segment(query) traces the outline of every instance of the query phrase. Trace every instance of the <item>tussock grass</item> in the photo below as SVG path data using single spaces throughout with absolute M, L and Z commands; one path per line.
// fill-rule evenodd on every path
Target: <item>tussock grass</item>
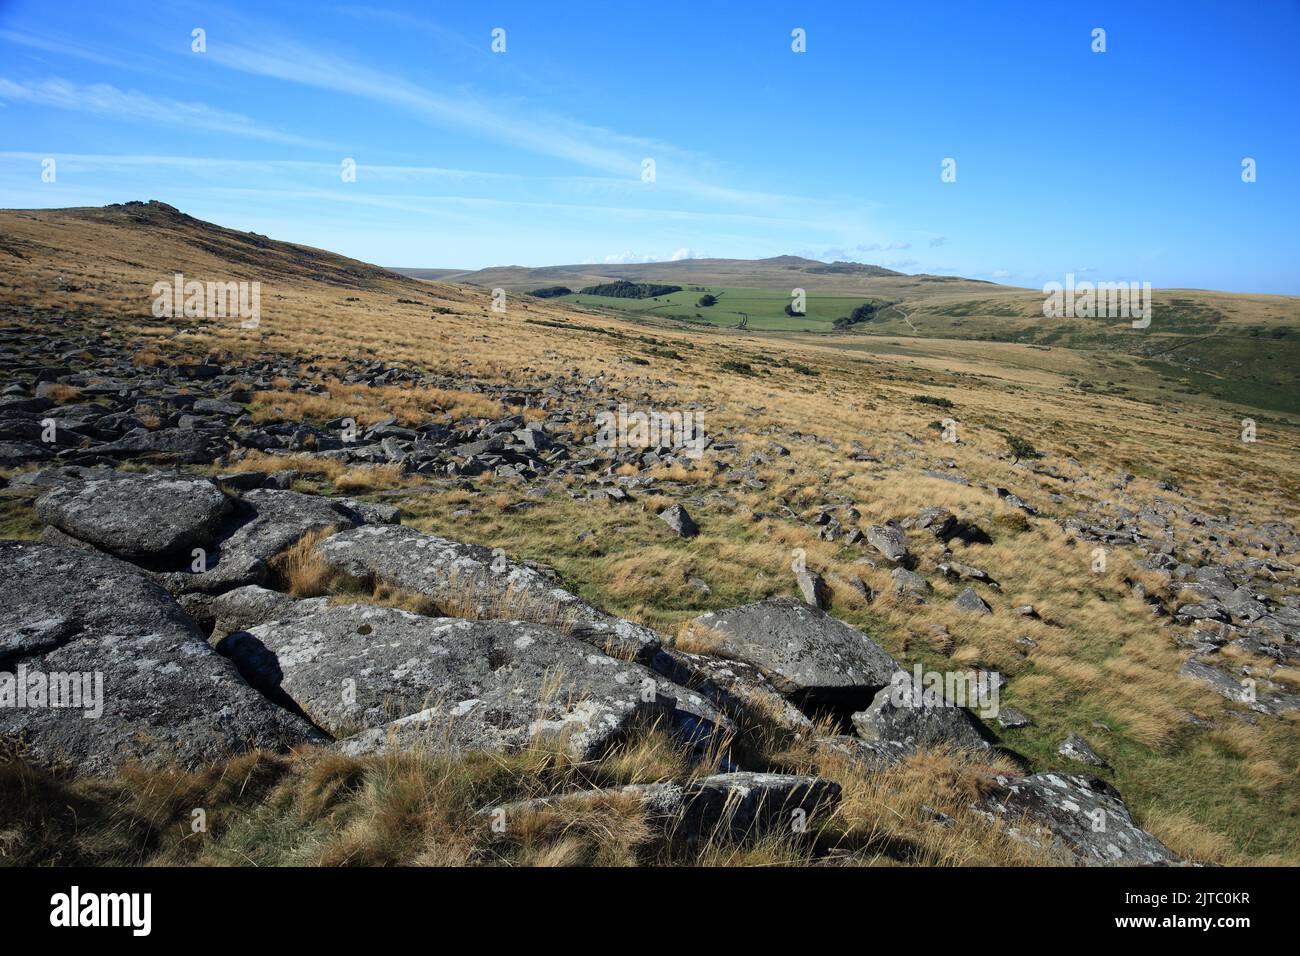
M 276 455 L 250 449 L 238 459 L 212 469 L 214 473 L 232 469 L 254 471 L 269 474 L 285 470 L 295 470 L 306 476 L 329 482 L 339 493 L 352 494 L 401 487 L 405 481 L 401 466 L 396 464 L 348 464 L 332 459 L 320 458 L 307 454 Z
M 104 779 L 64 779 L 16 762 L 0 763 L 0 861 L 6 864 L 121 865 L 514 865 L 537 866 L 681 864 L 708 866 L 755 866 L 820 862 L 838 864 L 1006 865 L 1063 861 L 1009 840 L 965 807 L 979 793 L 980 779 L 999 767 L 941 751 L 921 755 L 881 774 L 868 774 L 840 759 L 806 759 L 805 767 L 837 781 L 844 789 L 843 803 L 805 836 L 782 833 L 736 839 L 716 833 L 697 846 L 673 846 L 647 822 L 639 800 L 615 792 L 595 802 L 560 801 L 534 810 L 506 814 L 504 832 L 493 831 L 491 810 L 506 804 L 598 788 L 686 779 L 714 769 L 696 767 L 666 732 L 651 724 L 593 763 L 575 762 L 551 746 L 538 745 L 514 754 L 450 756 L 420 749 L 352 758 L 327 749 L 305 749 L 283 757 L 256 751 L 198 772 L 130 767 Z M 925 806 L 954 815 L 955 825 L 943 828 L 926 815 Z
M 694 622 L 685 622 L 672 642 L 673 647 L 684 652 L 717 655 L 721 646 L 726 640 L 726 635 L 719 631 Z
M 1162 390 L 1150 368 L 1121 354 L 920 337 L 854 336 L 788 337 L 677 327 L 653 328 L 660 345 L 691 360 L 643 368 L 619 362 L 621 339 L 556 329 L 573 311 L 544 301 L 522 303 L 497 316 L 484 289 L 378 279 L 366 290 L 301 279 L 279 284 L 276 319 L 251 336 L 234 323 L 141 321 L 155 275 L 128 262 L 165 260 L 185 274 L 264 278 L 194 242 L 53 211 L 60 247 L 36 254 L 0 299 L 61 309 L 92 334 L 128 343 L 140 368 L 220 354 L 236 362 L 286 355 L 330 373 L 370 359 L 507 387 L 542 378 L 602 382 L 610 408 L 623 398 L 667 408 L 702 407 L 709 431 L 738 444 L 685 466 L 655 467 L 635 476 L 655 483 L 637 493 L 647 510 L 572 502 L 564 488 L 582 488 L 577 480 L 543 482 L 536 509 L 516 512 L 499 507 L 499 494 L 519 501 L 518 487 L 480 478 L 475 492 L 414 476 L 366 470 L 359 482 L 339 463 L 249 453 L 231 467 L 296 468 L 333 489 L 400 490 L 408 524 L 552 565 L 582 598 L 670 634 L 699 613 L 792 591 L 791 550 L 802 547 L 813 569 L 861 577 L 879 596 L 868 605 L 834 588 L 834 612 L 905 660 L 941 670 L 978 662 L 1009 677 L 1002 702 L 1028 712 L 1036 725 L 1001 735 L 1036 770 L 1077 769 L 1055 754 L 1065 733 L 1082 732 L 1112 761 L 1104 776 L 1118 786 L 1139 820 L 1219 860 L 1300 860 L 1300 738 L 1294 718 L 1261 717 L 1257 726 L 1243 724 L 1239 707 L 1176 675 L 1186 652 L 1131 592 L 1133 582 L 1168 599 L 1174 587 L 1166 574 L 1136 568 L 1131 547 L 1108 547 L 1108 570 L 1092 573 L 1092 544 L 1074 541 L 1056 522 L 1111 502 L 1136 507 L 1161 499 L 1196 512 L 1254 521 L 1300 521 L 1299 425 L 1294 418 Z M 843 499 L 860 510 L 859 528 L 940 504 L 988 532 L 992 544 L 949 543 L 955 560 L 988 570 L 1002 590 L 974 585 L 995 613 L 973 620 L 948 606 L 961 586 L 932 573 L 944 545 L 915 530 L 908 542 L 935 591 L 922 606 L 893 598 L 888 564 L 865 547 L 818 539 L 815 530 L 775 515 L 777 498 L 806 519 L 822 504 Z M 497 416 L 509 410 L 473 391 L 349 386 L 331 379 L 315 398 L 282 382 L 256 397 L 255 416 L 321 422 L 348 414 L 363 425 L 391 416 L 408 425 Z M 665 541 L 656 511 L 688 495 L 702 534 L 689 541 Z M 1234 323 L 1278 318 L 1295 304 L 1275 296 L 1239 303 L 1208 292 Z M 944 444 L 929 427 L 936 414 L 910 399 L 920 393 L 954 400 L 960 444 Z M 775 440 L 791 452 L 754 467 L 767 489 L 729 482 L 720 461 L 739 465 Z M 890 837 L 922 848 L 899 853 L 882 837 L 882 859 L 975 859 L 978 853 L 930 851 L 921 835 L 903 829 Z M 95 291 L 53 292 L 68 260 L 98 273 Z M 45 250 L 52 232 L 24 216 L 4 214 L 5 228 Z M 1151 379 L 1129 397 L 1080 390 L 1072 382 Z M 585 311 L 582 324 L 624 336 L 645 334 L 648 327 Z M 1005 453 L 1007 433 L 1022 435 L 1048 458 L 1014 465 Z M 1300 555 L 1275 555 L 1244 539 L 1225 542 L 1229 560 L 1250 556 L 1297 563 Z M 471 859 L 469 843 L 446 836 L 427 859 Z M 1034 518 L 996 499 L 989 486 L 1005 486 L 1041 510 Z M 35 533 L 20 497 L 3 516 L 21 537 Z M 1261 440 L 1245 449 L 1236 435 L 1242 416 L 1259 418 Z M 950 303 L 941 298 L 912 314 L 919 328 L 940 320 Z M 1283 686 L 1296 686 L 1293 672 L 1244 658 Z M 580 415 L 559 430 L 580 442 L 595 426 Z M 718 371 L 730 359 L 776 374 L 738 375 Z M 775 371 L 782 359 L 818 369 L 816 378 Z M 1170 522 L 1183 542 L 1205 532 L 1177 515 Z M 964 475 L 966 486 L 926 477 L 921 469 Z M 683 587 L 686 575 L 707 581 L 711 595 Z M 1011 614 L 1020 604 L 1034 604 L 1043 621 Z M 551 859 L 581 859 L 585 851 L 561 847 Z M 1283 573 L 1275 591 L 1295 590 L 1296 576 Z M 361 838 L 357 858 L 381 853 Z M 1124 472 L 1138 476 L 1120 490 L 1115 479 Z M 1067 481 L 1034 473 L 1049 466 Z M 853 461 L 859 450 L 881 461 Z
M 47 386 L 45 390 L 45 397 L 58 404 L 64 404 L 76 400 L 82 393 L 81 389 L 71 385 L 55 383 Z
M 320 542 L 337 532 L 337 526 L 308 533 L 271 560 L 270 569 L 274 580 L 281 585 L 281 589 L 299 598 L 322 596 L 330 592 L 330 588 L 336 579 L 336 573 L 320 554 L 316 547 Z
M 344 470 L 333 478 L 334 487 L 340 492 L 347 494 L 363 493 L 377 490 L 394 488 L 403 484 L 403 472 L 401 466 L 396 464 L 347 465 Z
M 352 758 L 317 747 L 282 756 L 256 751 L 197 772 L 131 766 L 106 779 L 64 779 L 13 760 L 0 764 L 0 862 L 7 864 L 124 865 L 458 865 L 466 864 L 555 865 L 649 862 L 642 854 L 655 852 L 638 803 L 617 797 L 586 810 L 562 807 L 512 819 L 505 835 L 494 834 L 476 811 L 516 801 L 581 790 L 686 778 L 692 771 L 685 753 L 664 730 L 649 725 L 597 763 L 579 763 L 545 743 L 508 755 L 467 754 L 455 757 L 424 750 Z

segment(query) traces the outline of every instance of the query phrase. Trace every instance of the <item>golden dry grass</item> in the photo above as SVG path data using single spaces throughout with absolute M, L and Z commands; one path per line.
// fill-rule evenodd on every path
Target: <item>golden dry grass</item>
M 141 367 L 229 352 L 234 360 L 285 356 L 330 372 L 373 358 L 437 375 L 512 387 L 549 377 L 603 382 L 611 407 L 623 398 L 661 408 L 703 408 L 708 432 L 737 443 L 737 452 L 637 473 L 656 482 L 636 510 L 571 501 L 561 484 L 532 511 L 513 512 L 521 489 L 481 478 L 471 490 L 304 456 L 247 455 L 222 467 L 298 470 L 341 491 L 399 490 L 412 526 L 554 565 L 583 597 L 671 634 L 697 613 L 793 590 L 790 562 L 795 548 L 832 582 L 835 613 L 873 636 L 895 655 L 940 669 L 979 663 L 1009 677 L 1002 699 L 1034 716 L 1035 726 L 1005 735 L 1036 769 L 1060 768 L 1055 748 L 1066 732 L 1083 732 L 1114 764 L 1109 772 L 1139 819 L 1207 860 L 1300 860 L 1300 752 L 1292 719 L 1261 718 L 1258 727 L 1240 723 L 1235 707 L 1176 675 L 1187 653 L 1132 593 L 1132 584 L 1171 599 L 1169 576 L 1137 567 L 1133 547 L 1109 547 L 1105 572 L 1092 572 L 1093 544 L 1075 541 L 1058 520 L 1113 503 L 1135 508 L 1159 499 L 1200 514 L 1231 514 L 1236 522 L 1300 521 L 1300 427 L 1285 415 L 1259 414 L 1262 440 L 1244 449 L 1237 435 L 1243 408 L 1214 402 L 1145 402 L 1073 388 L 1073 377 L 1104 375 L 1106 355 L 994 342 L 875 342 L 868 352 L 851 337 L 795 337 L 635 323 L 514 295 L 507 315 L 492 314 L 485 290 L 377 277 L 363 290 L 291 274 L 276 283 L 274 305 L 254 334 L 229 322 L 166 322 L 149 317 L 149 287 L 158 277 L 103 251 L 131 249 L 131 261 L 168 261 L 189 275 L 260 279 L 258 272 L 161 232 L 55 211 L 61 238 L 30 218 L 0 212 L 0 223 L 15 236 L 51 246 L 23 267 L 23 285 L 0 291 L 0 302 L 39 302 L 82 320 L 96 334 L 127 343 Z M 888 562 L 777 515 L 777 498 L 806 520 L 825 502 L 846 498 L 860 511 L 859 528 L 940 504 L 991 533 L 990 545 L 951 544 L 954 560 L 989 570 L 1002 590 L 975 585 L 995 613 L 975 621 L 951 609 L 950 600 L 963 586 L 932 573 L 944 545 L 917 531 L 908 540 L 935 592 L 923 606 L 894 598 Z M 407 424 L 496 416 L 510 411 L 470 390 L 350 387 L 330 378 L 327 396 L 309 396 L 281 384 L 254 397 L 258 419 L 354 417 L 362 425 L 392 416 Z M 702 496 L 700 537 L 666 542 L 655 512 L 689 494 Z M 728 482 L 720 457 L 738 463 L 777 440 L 791 451 L 754 467 L 765 489 Z M 641 367 L 616 361 L 641 336 L 688 358 Z M 49 292 L 69 260 L 98 276 L 85 292 Z M 922 859 L 956 863 L 979 855 L 972 850 L 928 848 L 929 821 L 914 835 Z M 1048 457 L 1014 466 L 1004 455 L 1007 432 L 1025 436 Z M 870 605 L 834 582 L 829 573 L 860 578 L 879 595 Z M 1007 487 L 1042 510 L 1033 519 L 997 498 L 990 487 Z M 1227 561 L 1264 555 L 1245 536 L 1224 543 Z M 958 421 L 959 444 L 944 444 L 929 424 L 949 414 Z M 1298 686 L 1294 670 L 1244 658 L 1284 686 Z M 1229 296 L 1217 303 L 1237 321 L 1253 321 L 1262 304 L 1234 308 Z M 948 397 L 957 407 L 943 411 L 911 401 L 916 394 Z M 1187 542 L 1204 531 L 1177 514 L 1170 525 Z M 732 358 L 751 362 L 758 375 L 732 375 L 720 367 Z M 576 440 L 591 434 L 595 423 L 578 420 L 561 429 Z M 775 364 L 782 358 L 818 369 L 815 379 Z M 960 473 L 969 486 L 928 477 L 922 469 Z M 530 319 L 579 323 L 600 333 L 533 324 Z M 1037 607 L 1041 621 L 1010 613 L 1022 603 Z M 863 807 L 863 833 L 886 831 Z M 1281 574 L 1277 590 L 1295 589 L 1295 574 Z M 890 778 L 894 792 L 910 793 L 908 780 Z M 687 585 L 689 577 L 707 582 L 711 596 Z M 1188 715 L 1215 723 L 1209 730 L 1189 724 Z M 1039 464 L 1055 468 L 1058 478 L 1033 472 Z M 1137 476 L 1120 490 L 1115 479 L 1125 473 Z
M 305 535 L 274 558 L 271 563 L 272 574 L 282 582 L 285 591 L 297 597 L 316 597 L 328 593 L 330 584 L 335 576 L 335 571 L 323 558 L 317 548 L 318 544 L 339 529 L 335 527 L 311 532 Z

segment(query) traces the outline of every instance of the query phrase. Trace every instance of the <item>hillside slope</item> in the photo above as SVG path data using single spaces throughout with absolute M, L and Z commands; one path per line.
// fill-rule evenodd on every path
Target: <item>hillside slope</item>
M 87 543 L 148 567 L 184 602 L 154 590 L 142 606 L 110 599 L 86 606 L 121 628 L 123 608 L 142 607 L 203 655 L 223 612 L 239 630 L 257 621 L 268 648 L 313 631 L 256 615 L 308 613 L 336 649 L 363 646 L 362 603 L 413 641 L 435 616 L 484 617 L 463 630 L 491 642 L 501 606 L 430 579 L 438 551 L 486 567 L 507 559 L 510 580 L 563 588 L 572 598 L 528 602 L 494 591 L 507 610 L 592 636 L 662 643 L 684 670 L 650 659 L 688 707 L 683 682 L 735 724 L 725 751 L 743 769 L 834 782 L 835 812 L 808 839 L 664 850 L 623 795 L 581 807 L 528 804 L 530 828 L 495 841 L 474 811 L 594 789 L 712 779 L 730 766 L 682 738 L 685 719 L 640 730 L 597 760 L 543 749 L 469 760 L 421 751 L 235 755 L 214 768 L 144 769 L 86 782 L 12 759 L 0 765 L 6 853 L 31 862 L 678 862 L 992 864 L 1083 861 L 1098 846 L 1089 827 L 1055 821 L 1064 856 L 1045 858 L 989 822 L 1013 795 L 1007 782 L 1045 773 L 1099 780 L 1071 790 L 1185 859 L 1229 864 L 1300 861 L 1300 668 L 1300 427 L 1262 413 L 1244 442 L 1240 409 L 1219 402 L 1139 401 L 1118 391 L 1078 387 L 1098 371 L 1096 351 L 996 342 L 852 335 L 789 336 L 685 325 L 510 295 L 500 313 L 483 287 L 416 280 L 329 253 L 229 231 L 155 205 L 0 212 L 1 527 L 6 538 Z M 999 675 L 1001 713 L 943 727 L 938 747 L 903 745 L 886 718 L 860 709 L 881 678 L 849 680 L 840 694 L 793 685 L 780 660 L 718 637 L 727 612 L 754 602 L 795 596 L 827 605 L 815 628 L 824 640 L 843 639 L 845 623 L 900 666 Z M 263 314 L 254 329 L 229 316 L 154 316 L 151 286 L 178 271 L 194 281 L 261 281 Z M 100 572 L 102 556 L 73 548 L 84 568 L 17 562 L 27 544 L 3 549 L 27 577 L 4 622 L 12 632 L 68 640 L 66 630 L 24 631 L 22 615 L 78 592 L 66 577 Z M 135 537 L 190 520 L 269 594 L 233 613 L 214 605 L 234 579 L 190 569 L 192 539 L 177 535 L 153 552 Z M 700 455 L 680 440 L 600 442 L 602 414 L 619 410 L 702 416 Z M 332 736 L 357 743 L 358 727 L 329 709 L 346 669 L 287 676 L 280 689 Z M 54 488 L 73 498 L 85 481 L 140 473 L 135 492 L 35 505 Z M 741 706 L 716 684 L 746 661 L 763 706 Z M 163 468 L 193 481 L 165 509 L 150 498 Z M 202 839 L 181 839 L 198 793 L 216 825 Z M 516 727 L 519 715 L 503 706 L 483 734 Z M 219 521 L 229 508 L 256 531 L 237 536 Z M 42 419 L 58 421 L 62 441 L 41 442 Z M 543 682 L 523 684 L 541 700 L 557 699 Z M 518 663 L 494 649 L 490 669 Z M 287 727 L 279 710 L 257 727 Z M 1075 735 L 1105 762 L 1090 764 Z

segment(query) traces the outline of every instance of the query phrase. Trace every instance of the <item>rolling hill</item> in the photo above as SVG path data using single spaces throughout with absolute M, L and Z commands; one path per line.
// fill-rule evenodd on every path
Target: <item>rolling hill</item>
M 416 278 L 465 283 L 522 292 L 549 285 L 567 285 L 574 289 L 623 279 L 637 282 L 652 281 L 695 286 L 743 287 L 785 291 L 797 286 L 827 294 L 877 294 L 914 292 L 941 287 L 948 291 L 977 291 L 990 289 L 991 283 L 944 276 L 912 276 L 877 266 L 851 262 L 826 262 L 790 255 L 754 260 L 713 258 L 687 259 L 668 262 L 614 264 L 579 264 L 539 267 L 507 266 L 460 272 L 398 267 L 392 270 Z
M 1294 664 L 1300 623 L 1297 424 L 1260 412 L 1255 441 L 1241 439 L 1242 407 L 1209 394 L 1231 375 L 1169 384 L 1141 356 L 1111 350 L 926 334 L 926 320 L 1043 330 L 1043 321 L 977 310 L 1010 309 L 1021 290 L 919 304 L 906 334 L 743 330 L 514 294 L 500 313 L 482 286 L 410 278 L 356 260 L 207 223 L 155 202 L 93 209 L 0 210 L 0 358 L 6 387 L 0 525 L 17 579 L 9 630 L 66 639 L 67 596 L 83 602 L 88 620 L 130 625 L 131 603 L 69 584 L 69 573 L 22 557 L 65 550 L 77 567 L 102 568 L 108 557 L 48 542 L 102 544 L 179 523 L 213 535 L 219 562 L 244 557 L 267 606 L 239 628 L 280 607 L 323 615 L 341 647 L 356 646 L 359 614 L 423 633 L 433 616 L 470 614 L 469 595 L 419 592 L 429 564 L 398 546 L 437 538 L 520 564 L 508 580 L 545 580 L 548 599 L 511 609 L 549 615 L 556 589 L 689 658 L 728 666 L 708 619 L 798 593 L 899 661 L 937 672 L 996 672 L 1006 720 L 985 718 L 999 752 L 925 750 L 877 772 L 854 761 L 855 717 L 760 682 L 762 707 L 709 690 L 735 718 L 743 769 L 832 780 L 843 791 L 838 813 L 810 844 L 746 850 L 753 862 L 993 865 L 1075 861 L 1090 828 L 1071 826 L 1075 856 L 1045 858 L 991 825 L 977 803 L 1000 776 L 1093 774 L 1123 795 L 1123 815 L 1187 861 L 1230 864 L 1297 861 L 1300 676 Z M 237 755 L 207 771 L 148 770 L 79 781 L 0 759 L 0 817 L 10 820 L 5 853 L 23 862 L 304 864 L 428 862 L 527 862 L 548 858 L 573 827 L 502 841 L 473 824 L 481 807 L 556 794 L 688 779 L 712 769 L 665 727 L 653 724 L 601 759 L 568 761 L 543 751 L 469 759 L 413 753 L 352 756 L 328 747 Z M 1166 320 L 1219 350 L 1254 326 L 1288 330 L 1293 300 L 1194 292 L 1162 297 Z M 156 585 L 149 599 L 196 658 L 220 669 L 205 639 L 230 591 L 193 568 L 188 544 L 152 571 L 185 593 L 183 609 Z M 251 330 L 230 317 L 153 314 L 151 285 L 180 271 L 189 279 L 262 282 L 261 325 Z M 695 460 L 676 449 L 598 439 L 601 416 L 621 407 L 701 416 L 709 447 Z M 594 862 L 710 861 L 659 854 L 637 828 L 613 828 L 598 807 L 570 858 Z M 191 698 L 178 666 L 154 669 L 150 705 L 109 711 L 125 742 L 146 739 L 130 721 L 154 721 L 181 748 L 191 739 L 166 721 Z M 384 517 L 379 571 L 333 575 L 324 555 Z M 332 670 L 327 694 L 309 675 L 281 689 L 309 701 L 338 698 Z M 295 720 L 241 691 L 240 713 Z M 217 825 L 200 838 L 188 826 L 197 799 Z M 167 486 L 172 508 L 133 491 Z M 1106 764 L 1079 764 L 1076 736 Z M 293 640 L 290 618 L 258 624 Z M 43 418 L 57 421 L 62 441 L 43 442 Z M 358 728 L 334 720 L 330 736 L 348 740 Z
M 619 265 L 582 264 L 532 268 L 509 265 L 470 272 L 412 269 L 393 270 L 417 278 L 529 293 L 548 289 L 547 301 L 582 311 L 624 315 L 660 328 L 676 325 L 709 326 L 773 334 L 823 335 L 840 347 L 878 351 L 888 346 L 863 337 L 925 340 L 923 351 L 943 351 L 942 342 L 993 342 L 1100 353 L 1098 374 L 1079 377 L 1084 389 L 1117 390 L 1159 399 L 1209 397 L 1261 409 L 1300 414 L 1300 298 L 1187 289 L 1153 289 L 1153 315 L 1149 328 L 1135 330 L 1127 318 L 1046 318 L 1042 291 L 956 277 L 903 274 L 876 266 L 843 262 L 824 263 L 794 255 L 755 260 L 705 259 Z M 593 294 L 581 290 L 619 281 L 681 285 L 680 292 L 637 299 Z M 843 320 L 866 301 L 878 307 L 871 320 L 843 329 Z M 791 316 L 787 309 L 797 288 L 805 292 L 804 314 Z M 567 287 L 572 294 L 554 296 L 554 287 Z M 700 304 L 705 293 L 717 300 L 711 305 Z

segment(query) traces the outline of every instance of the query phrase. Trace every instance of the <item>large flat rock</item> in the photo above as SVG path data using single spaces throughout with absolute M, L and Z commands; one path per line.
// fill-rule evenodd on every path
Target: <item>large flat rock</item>
M 622 657 L 648 662 L 660 645 L 657 635 L 649 628 L 608 615 L 553 582 L 536 569 L 506 556 L 503 552 L 422 533 L 406 526 L 364 526 L 329 537 L 317 549 L 329 564 L 355 577 L 382 581 L 400 589 L 429 597 L 444 614 L 483 620 L 512 619 L 555 627 L 596 647 Z
M 167 593 L 134 566 L 102 553 L 23 542 L 0 541 L 0 572 L 6 583 L 6 600 L 0 607 L 0 697 L 22 673 L 29 684 L 83 688 L 103 705 L 97 716 L 83 716 L 95 706 L 53 707 L 51 697 L 38 704 L 29 692 L 26 706 L 0 706 L 0 736 L 15 744 L 34 764 L 70 766 L 87 773 L 106 772 L 133 760 L 149 765 L 177 764 L 194 767 L 256 747 L 283 751 L 294 745 L 325 739 L 298 716 L 274 705 L 246 684 L 232 664 L 210 649 L 202 633 Z
M 443 751 L 522 749 L 535 740 L 556 741 L 579 760 L 597 756 L 641 719 L 672 719 L 677 701 L 647 668 L 607 656 L 553 628 L 519 621 L 482 621 L 425 617 L 396 609 L 342 604 L 289 620 L 275 621 L 226 636 L 218 646 L 251 682 L 274 699 L 288 700 L 338 739 L 348 753 L 425 747 Z
M 330 599 L 324 597 L 296 599 L 293 595 L 264 588 L 257 585 L 246 585 L 207 599 L 213 627 L 209 640 L 214 645 L 227 635 L 273 621 L 295 619 L 313 614 L 327 607 Z
M 889 683 L 892 675 L 902 669 L 896 661 L 868 636 L 812 606 L 790 598 L 775 598 L 697 617 L 688 624 L 688 632 L 697 644 L 707 646 L 709 653 L 748 663 L 757 668 L 781 693 L 802 698 L 811 703 L 860 700 L 864 705 L 875 691 Z
M 62 532 L 118 556 L 137 561 L 155 561 L 189 555 L 192 548 L 207 547 L 233 504 L 209 479 L 163 474 L 143 474 L 65 483 L 38 498 L 35 508 L 38 519 Z
M 270 560 L 308 534 L 331 529 L 350 529 L 370 521 L 394 519 L 385 512 L 352 499 L 324 497 L 277 489 L 254 489 L 243 494 L 236 510 L 219 530 L 202 571 L 196 572 L 189 566 L 166 574 L 162 580 L 173 593 L 192 591 L 214 594 L 251 584 L 266 583 Z
M 94 446 L 80 453 L 81 457 L 94 459 L 109 456 L 123 460 L 134 459 L 148 460 L 173 464 L 198 464 L 212 461 L 221 445 L 220 439 L 212 433 L 190 429 L 168 428 L 152 431 L 145 428 L 136 428 L 114 441 Z

